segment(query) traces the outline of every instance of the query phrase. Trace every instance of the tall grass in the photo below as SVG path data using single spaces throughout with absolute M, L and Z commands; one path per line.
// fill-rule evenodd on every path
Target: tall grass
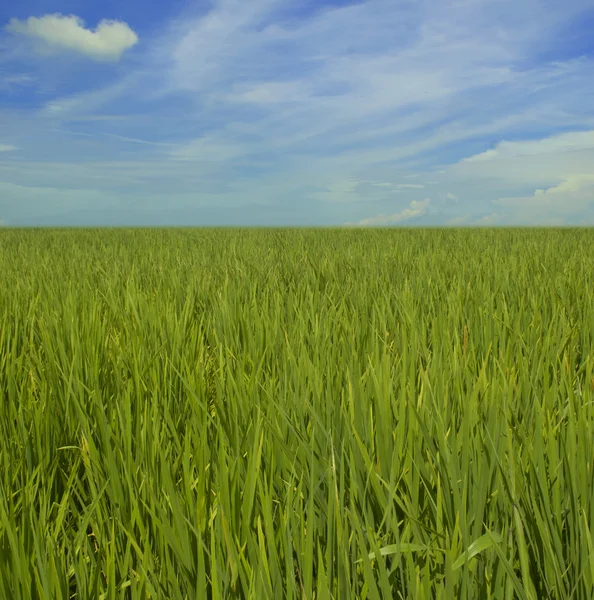
M 301 599 L 408 598 L 571 598 L 589 600 L 594 597 L 594 233 L 588 230 L 1 230 L 0 247 L 0 598 L 142 599 L 297 598 Z

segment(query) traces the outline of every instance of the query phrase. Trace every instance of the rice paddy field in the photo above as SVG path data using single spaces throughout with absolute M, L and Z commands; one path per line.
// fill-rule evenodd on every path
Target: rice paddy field
M 593 599 L 594 590 L 594 231 L 586 229 L 312 230 L 237 229 L 23 230 L 0 230 L 0 598 L 12 599 L 340 599 Z

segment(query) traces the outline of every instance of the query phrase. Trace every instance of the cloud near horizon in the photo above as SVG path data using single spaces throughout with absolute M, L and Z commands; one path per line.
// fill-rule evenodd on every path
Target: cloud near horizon
M 346 225 L 371 226 L 386 226 L 398 224 L 420 216 L 424 214 L 430 202 L 429 198 L 422 201 L 412 201 L 409 208 L 407 208 L 400 212 L 390 215 L 378 215 L 374 217 L 364 219 L 355 224 L 351 223 L 346 223 Z
M 594 161 L 594 8 L 590 0 L 546 0 L 515 0 L 395 2 L 391 0 L 300 2 L 293 0 L 214 0 L 208 3 L 186 0 L 150 5 L 133 0 L 107 15 L 106 4 L 91 0 L 74 17 L 66 0 L 57 0 L 56 14 L 38 16 L 39 0 L 24 0 L 17 15 L 0 8 L 6 24 L 0 34 L 0 165 L 0 215 L 11 224 L 124 224 L 377 225 L 594 224 L 594 191 L 591 177 Z M 53 52 L 31 52 L 30 41 L 93 60 L 64 60 Z

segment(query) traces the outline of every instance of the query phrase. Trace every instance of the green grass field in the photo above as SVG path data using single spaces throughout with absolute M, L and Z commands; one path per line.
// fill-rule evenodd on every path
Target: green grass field
M 271 598 L 328 599 L 450 598 L 593 599 L 594 587 L 594 230 L 13 230 L 0 231 L 0 597 L 8 599 L 168 599 Z

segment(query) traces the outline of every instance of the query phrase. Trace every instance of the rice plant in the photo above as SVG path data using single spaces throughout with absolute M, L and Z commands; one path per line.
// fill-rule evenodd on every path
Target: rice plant
M 181 229 L 177 230 L 1 230 L 0 239 L 0 597 L 10 599 L 322 599 L 454 598 L 585 599 L 594 598 L 594 233 L 590 230 L 380 230 Z

